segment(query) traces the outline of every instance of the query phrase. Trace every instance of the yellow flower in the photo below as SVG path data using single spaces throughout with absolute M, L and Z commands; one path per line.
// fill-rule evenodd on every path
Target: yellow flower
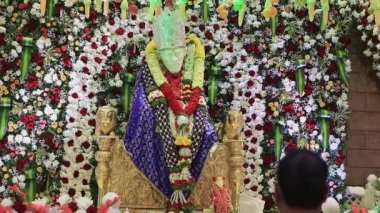
M 276 101 L 274 104 L 275 107 L 278 107 L 279 105 L 278 101 L 277 103 Z
M 66 75 L 62 74 L 61 73 L 60 77 L 62 81 L 66 81 L 67 77 L 66 79 Z
M 57 128 L 57 133 L 61 133 L 62 131 L 62 129 L 61 128 Z
M 5 172 L 9 169 L 5 166 L 3 168 L 2 166 L 2 171 Z
M 58 123 L 56 122 L 52 122 L 51 124 L 52 128 L 56 129 L 58 127 Z
M 41 167 L 37 167 L 36 171 L 37 169 L 37 172 L 42 173 L 43 172 L 43 168 Z
M 7 179 L 11 176 L 9 174 L 5 174 L 3 177 L 5 179 Z
M 180 146 L 188 146 L 192 144 L 192 142 L 188 137 L 184 136 L 177 136 L 176 140 L 175 141 L 175 145 Z

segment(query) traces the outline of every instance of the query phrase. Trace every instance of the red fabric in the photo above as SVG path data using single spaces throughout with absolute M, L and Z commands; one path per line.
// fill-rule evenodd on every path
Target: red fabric
M 215 213 L 227 213 L 229 212 L 229 208 L 232 206 L 230 194 L 229 190 L 225 187 L 220 187 L 215 184 L 213 184 L 211 188 L 210 194 L 211 200 L 211 204 L 214 208 L 215 209 Z
M 170 107 L 176 115 L 183 113 L 183 104 L 178 100 L 174 94 L 172 89 L 168 83 L 163 83 L 165 84 L 161 85 L 160 89 L 164 95 L 166 100 L 168 103 Z
M 197 108 L 201 93 L 201 89 L 198 87 L 192 89 L 190 97 L 188 101 L 188 105 L 186 106 L 185 111 L 188 116 L 192 115 Z

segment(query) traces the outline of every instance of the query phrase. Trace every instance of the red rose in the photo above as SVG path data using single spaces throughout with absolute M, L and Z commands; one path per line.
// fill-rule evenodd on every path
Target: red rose
M 71 147 L 74 145 L 74 141 L 73 140 L 69 140 L 68 142 L 68 146 Z
M 92 119 L 88 121 L 88 125 L 91 125 L 89 126 L 95 127 L 96 125 L 96 120 L 94 119 Z
M 212 40 L 213 38 L 213 34 L 209 31 L 208 30 L 205 34 L 205 38 L 209 40 Z
M 259 53 L 259 49 L 257 45 L 252 43 L 250 43 L 246 45 L 245 44 L 245 48 L 248 54 L 254 53 L 257 54 Z
M 63 60 L 64 64 L 66 68 L 71 68 L 72 67 L 72 63 L 70 58 L 68 57 L 64 57 Z
M 24 115 L 21 117 L 21 121 L 25 124 L 29 121 L 28 117 L 25 115 Z
M 98 212 L 97 207 L 96 207 L 93 205 L 92 205 L 86 209 L 86 213 L 97 213 Z
M 243 181 L 246 186 L 248 183 L 250 183 L 250 179 L 246 178 L 243 180 Z
M 219 30 L 220 28 L 221 27 L 217 24 L 214 24 L 213 27 L 215 31 Z
M 278 24 L 277 30 L 277 34 L 283 34 L 285 30 L 285 25 L 283 23 L 279 23 L 281 24 Z
M 108 52 L 105 48 L 104 50 L 103 48 L 102 53 L 104 56 L 107 56 Z
M 0 46 L 4 45 L 5 43 L 5 38 L 4 33 L 0 33 Z
M 117 44 L 112 44 L 111 47 L 111 51 L 114 52 L 117 50 L 118 46 Z
M 97 49 L 98 47 L 96 43 L 94 41 L 91 45 L 92 50 L 93 49 Z
M 101 58 L 97 57 L 94 58 L 94 59 L 96 63 L 101 64 L 102 60 Z
M 39 66 L 43 65 L 44 61 L 44 58 L 42 54 L 38 52 L 36 52 L 32 54 L 31 57 L 31 61 L 37 64 L 37 65 L 41 65 Z
M 82 61 L 86 64 L 88 60 L 88 57 L 86 56 L 81 56 L 80 60 L 81 58 L 81 62 Z
M 246 130 L 245 132 L 244 130 L 244 134 L 247 138 L 248 137 L 252 136 L 252 131 L 250 130 Z
M 108 21 L 108 22 L 112 27 L 115 23 L 115 22 L 113 18 L 110 18 Z
M 68 161 L 63 161 L 63 163 L 62 164 L 66 167 L 70 167 L 70 162 Z
M 275 160 L 275 156 L 272 154 L 264 154 L 262 155 L 263 163 L 264 167 L 270 167 L 271 163 L 273 163 Z
M 307 15 L 307 11 L 305 10 L 296 10 L 296 13 L 295 13 L 297 17 L 301 19 L 305 17 Z
M 258 186 L 252 186 L 251 189 L 253 191 L 257 191 L 258 190 Z
M 131 57 L 135 56 L 136 52 L 136 46 L 133 44 L 131 44 L 128 48 L 128 55 Z
M 92 91 L 90 94 L 89 92 L 88 98 L 91 99 L 96 96 L 95 95 Z
M 256 130 L 259 131 L 263 130 L 263 126 L 261 124 L 257 124 L 255 127 Z
M 73 93 L 71 96 L 76 99 L 80 96 L 76 93 Z
M 76 137 L 80 137 L 82 134 L 82 133 L 79 129 L 75 134 Z
M 247 162 L 244 162 L 243 167 L 244 168 L 248 168 L 248 166 L 249 166 Z
M 68 178 L 62 178 L 61 181 L 65 184 L 69 183 L 68 182 Z
M 133 32 L 128 32 L 127 37 L 131 39 L 132 37 L 133 39 Z
M 304 91 L 306 96 L 307 96 L 311 95 L 313 90 L 312 85 L 309 81 L 307 84 L 306 82 L 305 90 L 306 91 Z
M 318 46 L 317 49 L 318 54 L 320 57 L 324 57 L 326 54 L 326 48 L 323 46 Z
M 87 115 L 88 111 L 87 112 L 87 108 L 83 108 L 80 110 L 80 114 L 83 116 Z
M 87 141 L 86 141 L 82 143 L 82 147 L 85 149 L 87 149 L 92 145 Z
M 345 159 L 345 155 L 341 152 L 340 152 L 338 157 L 336 158 L 335 163 L 340 166 L 341 165 L 344 163 Z
M 78 178 L 79 176 L 79 171 L 74 171 L 73 176 L 74 178 Z
M 139 24 L 139 28 L 141 29 L 145 29 L 145 24 L 146 23 L 142 22 L 140 23 Z
M 31 114 L 29 115 L 28 116 L 28 120 L 32 122 L 36 120 L 36 119 L 35 115 Z
M 199 25 L 200 32 L 201 30 L 203 32 L 205 29 L 205 25 L 201 24 L 202 25 Z
M 263 126 L 263 129 L 265 133 L 272 132 L 273 130 L 273 123 L 271 122 L 265 122 Z
M 297 145 L 296 142 L 292 141 L 294 140 L 289 140 L 287 143 L 286 151 L 287 149 L 287 151 L 291 151 L 297 149 Z
M 225 48 L 225 45 L 222 41 L 219 45 L 220 48 L 223 49 Z
M 83 67 L 82 69 L 83 73 L 87 74 L 88 76 L 90 73 L 88 67 Z
M 124 29 L 120 27 L 117 29 L 116 29 L 115 33 L 118 35 L 123 35 L 124 33 Z
M 339 41 L 341 42 L 339 43 L 341 43 L 347 48 L 351 43 L 351 39 L 347 36 L 342 36 Z
M 116 74 L 121 72 L 121 65 L 120 64 L 115 62 L 116 63 L 114 63 L 111 65 L 112 71 L 111 71 L 113 75 L 117 75 Z
M 89 164 L 85 164 L 83 167 L 83 169 L 87 170 L 91 170 L 92 168 L 93 167 Z
M 316 23 L 314 22 L 309 22 L 306 27 L 306 31 L 310 33 L 314 33 L 318 32 L 318 27 Z
M 78 207 L 76 203 L 74 202 L 72 202 L 68 204 L 69 208 L 74 212 L 76 212 L 78 209 Z M 72 197 L 74 196 L 76 192 L 75 189 L 70 188 L 68 192 L 68 194 Z
M 31 122 L 27 124 L 27 129 L 32 130 L 34 127 L 34 123 Z
M 28 160 L 26 159 L 20 159 L 16 161 L 16 168 L 18 171 L 22 171 L 28 162 Z
M 234 38 L 234 35 L 233 34 L 229 34 L 228 38 L 231 42 Z
M 192 20 L 190 21 L 197 22 L 198 21 L 198 17 L 194 15 L 193 16 L 192 15 L 190 19 Z
M 272 197 L 271 196 L 267 196 L 262 199 L 265 201 L 265 209 L 269 209 L 273 207 L 274 205 L 274 201 Z
M 287 53 L 291 53 L 289 54 L 294 53 L 296 52 L 298 48 L 296 44 L 292 43 L 291 43 L 287 46 L 286 50 L 287 48 Z
M 12 207 L 16 212 L 26 212 L 26 205 L 24 205 L 22 201 L 16 201 Z

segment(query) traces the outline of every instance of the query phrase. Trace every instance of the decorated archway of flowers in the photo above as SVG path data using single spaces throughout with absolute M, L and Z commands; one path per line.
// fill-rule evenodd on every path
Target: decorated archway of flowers
M 243 112 L 245 123 L 243 133 L 246 139 L 242 153 L 245 158 L 244 165 L 243 190 L 252 196 L 265 199 L 268 211 L 273 208 L 274 172 L 277 160 L 285 155 L 287 151 L 297 148 L 306 148 L 320 153 L 330 166 L 330 175 L 329 179 L 330 193 L 340 200 L 344 198 L 344 143 L 346 139 L 346 124 L 348 116 L 347 92 L 349 88 L 346 75 L 351 71 L 351 64 L 347 57 L 350 40 L 351 14 L 361 19 L 357 29 L 363 30 L 362 39 L 369 44 L 365 54 L 374 57 L 374 69 L 378 70 L 379 31 L 374 30 L 374 16 L 366 12 L 369 5 L 367 1 L 341 0 L 318 1 L 310 5 L 303 1 L 289 1 L 274 5 L 278 15 L 265 12 L 265 1 L 246 2 L 243 22 L 239 27 L 239 11 L 234 11 L 233 7 L 222 8 L 209 1 L 209 20 L 204 22 L 201 13 L 201 1 L 189 1 L 186 12 L 188 19 L 187 31 L 195 33 L 200 37 L 206 49 L 207 54 L 205 91 L 207 96 L 208 84 L 213 66 L 219 69 L 217 95 L 215 105 L 210 106 L 209 112 L 216 124 L 222 122 L 225 112 L 232 108 Z M 57 1 L 54 10 L 42 15 L 39 1 L 11 1 L 1 6 L 0 27 L 0 67 L 2 77 L 0 81 L 0 96 L 11 98 L 12 106 L 6 128 L 8 133 L 0 142 L 1 197 L 13 196 L 14 191 L 8 187 L 16 184 L 23 188 L 30 183 L 30 177 L 25 175 L 25 171 L 35 170 L 40 197 L 48 196 L 53 200 L 61 194 L 66 194 L 70 197 L 95 196 L 96 186 L 93 175 L 95 144 L 94 138 L 95 112 L 99 106 L 109 104 L 118 108 L 119 136 L 123 133 L 127 119 L 122 107 L 123 88 L 129 79 L 125 76 L 136 75 L 144 59 L 143 51 L 152 34 L 146 11 L 149 2 L 141 1 L 132 3 L 126 21 L 120 18 L 120 3 L 111 2 L 108 18 L 95 10 L 94 4 L 86 19 L 84 3 L 68 1 Z M 22 68 L 21 55 L 29 45 L 22 41 L 27 37 L 33 38 L 33 51 L 28 74 Z M 223 19 L 227 10 L 229 19 Z M 0 110 L 7 110 L 4 104 Z

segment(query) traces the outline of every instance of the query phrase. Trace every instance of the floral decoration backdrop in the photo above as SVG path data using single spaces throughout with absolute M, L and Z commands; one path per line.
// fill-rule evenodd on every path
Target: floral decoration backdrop
M 206 50 L 206 83 L 204 89 L 207 96 L 212 67 L 221 70 L 216 77 L 218 81 L 218 93 L 215 105 L 208 109 L 217 127 L 223 120 L 225 113 L 230 109 L 242 111 L 245 122 L 243 133 L 246 139 L 242 153 L 245 158 L 242 190 L 255 197 L 265 199 L 267 211 L 275 211 L 272 199 L 276 162 L 290 150 L 297 148 L 305 148 L 319 153 L 328 163 L 330 170 L 329 184 L 330 194 L 341 201 L 344 196 L 344 143 L 347 139 L 346 126 L 348 111 L 347 97 L 349 89 L 347 77 L 352 67 L 347 56 L 350 43 L 349 33 L 353 23 L 352 14 L 361 19 L 357 28 L 363 31 L 362 39 L 369 44 L 365 54 L 374 57 L 374 70 L 379 70 L 378 41 L 378 31 L 374 31 L 374 17 L 367 13 L 368 1 L 342 0 L 315 1 L 297 0 L 282 0 L 267 9 L 265 1 L 246 1 L 243 23 L 239 23 L 243 11 L 235 11 L 233 5 L 239 1 L 216 2 L 209 0 L 209 20 L 204 23 L 202 15 L 202 1 L 189 0 L 187 4 L 187 32 L 196 33 L 202 40 Z M 148 1 L 130 1 L 127 19 L 120 19 L 120 2 L 111 1 L 108 17 L 103 15 L 104 9 L 97 12 L 93 4 L 88 18 L 85 17 L 84 2 L 69 0 L 55 2 L 54 8 L 41 15 L 40 1 L 26 1 L 11 0 L 0 3 L 0 71 L 0 97 L 11 97 L 12 106 L 7 124 L 7 133 L 0 143 L 0 197 L 9 197 L 9 185 L 18 184 L 22 189 L 28 181 L 24 171 L 35 169 L 39 196 L 48 196 L 54 200 L 61 194 L 67 194 L 72 197 L 96 197 L 96 183 L 93 172 L 96 165 L 94 154 L 97 148 L 94 136 L 96 111 L 99 106 L 110 104 L 118 109 L 118 135 L 122 136 L 128 118 L 122 109 L 123 90 L 128 81 L 127 76 L 135 76 L 144 60 L 144 48 L 153 35 L 147 11 Z M 26 76 L 21 67 L 22 52 L 27 48 L 22 41 L 26 36 L 33 39 L 31 62 Z M 277 15 L 262 12 L 269 9 L 273 12 L 276 7 Z M 310 2 L 314 4 L 315 12 L 313 17 Z M 218 4 L 225 4 L 228 8 L 221 8 Z M 228 19 L 222 19 L 228 12 Z

